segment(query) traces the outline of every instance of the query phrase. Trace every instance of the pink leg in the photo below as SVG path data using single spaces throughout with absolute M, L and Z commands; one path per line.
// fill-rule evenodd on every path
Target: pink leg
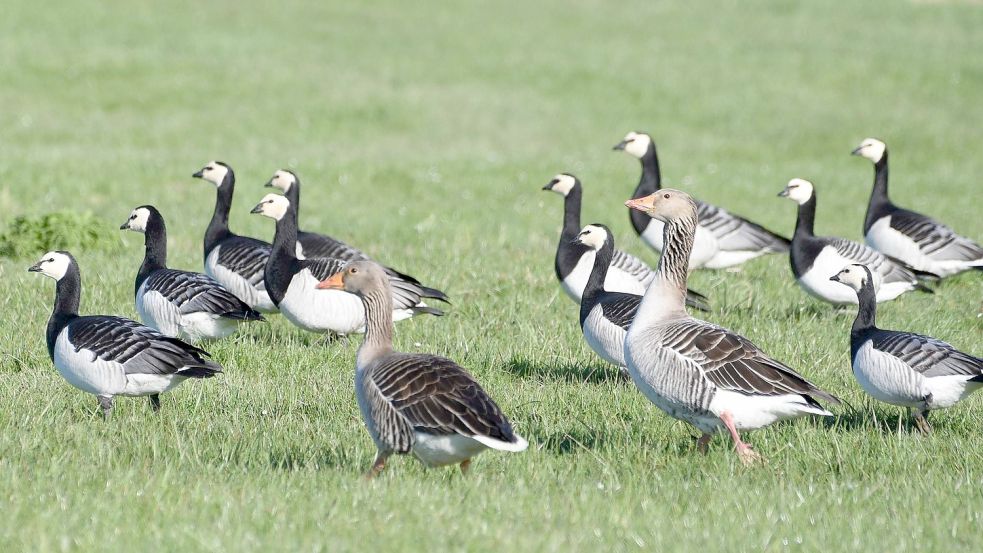
M 697 448 L 699 452 L 705 455 L 708 453 L 708 447 L 709 443 L 712 438 L 712 434 L 704 434 L 698 438 L 697 443 Z
M 730 413 L 725 411 L 719 415 L 720 418 L 729 432 L 734 442 L 737 453 L 740 459 L 745 466 L 753 465 L 756 462 L 763 461 L 763 458 L 752 449 L 750 445 L 742 441 L 738 432 L 734 424 L 733 418 Z
M 471 459 L 470 458 L 461 462 L 459 466 L 460 466 L 460 470 L 462 474 L 462 475 L 466 476 L 469 472 L 471 463 Z
M 389 455 L 388 453 L 384 453 L 380 451 L 377 455 L 372 467 L 364 475 L 366 480 L 371 480 L 380 474 L 384 468 Z

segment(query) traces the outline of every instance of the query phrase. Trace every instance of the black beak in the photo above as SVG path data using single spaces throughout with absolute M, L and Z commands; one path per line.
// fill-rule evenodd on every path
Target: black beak
M 41 272 L 41 262 L 38 262 L 28 268 L 28 272 Z
M 612 150 L 624 150 L 626 146 L 628 143 L 628 141 L 624 140 L 612 147 Z
M 830 281 L 839 282 L 841 282 L 839 277 L 838 274 L 836 275 L 834 275 L 829 278 Z
M 192 174 L 192 177 L 195 178 L 202 178 L 203 176 L 203 169 Z
M 121 230 L 127 230 L 128 228 L 128 222 L 127 222 L 119 226 L 120 231 Z
M 262 209 L 263 203 L 259 203 L 255 207 L 251 209 L 250 213 L 253 214 L 257 214 L 262 212 Z
M 851 155 L 860 155 L 860 153 L 863 148 L 863 146 L 858 146 L 858 147 L 854 149 L 851 151 Z
M 549 183 L 542 187 L 542 190 L 547 191 L 551 191 L 556 181 L 550 181 Z
M 777 194 L 778 197 L 787 197 L 789 194 L 789 192 L 787 188 L 786 188 Z
M 273 183 L 272 178 L 271 180 L 266 183 L 265 183 L 264 187 L 270 188 L 273 187 Z

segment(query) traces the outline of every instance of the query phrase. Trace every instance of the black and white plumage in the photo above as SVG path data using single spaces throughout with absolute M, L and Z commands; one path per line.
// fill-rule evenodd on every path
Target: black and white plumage
M 167 268 L 166 226 L 163 217 L 154 206 L 144 205 L 134 209 L 125 223 L 120 226 L 120 230 L 130 230 L 145 234 L 145 255 L 135 280 L 135 298 L 136 308 L 142 322 L 167 336 L 176 337 L 191 341 L 222 338 L 232 334 L 241 322 L 263 320 L 262 316 L 210 277 L 203 274 Z
M 677 190 L 661 189 L 658 193 L 628 201 L 626 205 L 663 221 L 666 247 L 657 270 L 658 276 L 646 292 L 626 336 L 624 349 L 625 361 L 632 379 L 647 398 L 670 415 L 694 425 L 704 433 L 699 442 L 702 450 L 714 433 L 724 428 L 730 433 L 742 462 L 751 462 L 758 457 L 740 438 L 739 431 L 761 428 L 781 420 L 806 415 L 831 415 L 816 399 L 838 403 L 834 396 L 820 389 L 785 364 L 771 358 L 746 338 L 717 325 L 693 318 L 686 312 L 683 299 L 688 272 L 687 264 L 697 226 L 697 205 L 688 195 Z
M 926 418 L 930 410 L 946 408 L 954 405 L 983 386 L 983 359 L 957 350 L 946 342 L 914 333 L 881 329 L 876 326 L 876 280 L 868 267 L 855 264 L 844 268 L 830 279 L 851 289 L 858 297 L 859 309 L 850 334 L 851 358 L 854 375 L 862 388 L 876 400 L 912 409 L 918 428 L 926 433 L 931 432 Z
M 527 448 L 528 442 L 517 434 L 496 403 L 467 371 L 449 359 L 433 355 L 396 352 L 392 347 L 393 312 L 391 279 L 378 264 L 371 261 L 355 261 L 346 265 L 343 270 L 318 284 L 318 288 L 357 295 L 363 303 L 367 319 L 365 337 L 357 353 L 355 383 L 357 401 L 365 424 L 378 450 L 375 462 L 366 476 L 372 477 L 379 474 L 391 454 L 412 454 L 428 467 L 458 464 L 465 473 L 472 457 L 489 448 L 517 453 Z
M 624 339 L 642 299 L 642 295 L 622 292 L 609 291 L 605 289 L 606 275 L 609 270 L 612 255 L 615 250 L 613 236 L 606 226 L 599 224 L 585 226 L 575 241 L 592 249 L 595 253 L 594 263 L 580 305 L 580 323 L 583 334 L 587 343 L 602 359 L 619 367 L 626 373 L 624 357 Z
M 274 313 L 278 309 L 270 298 L 263 279 L 265 266 L 270 253 L 270 244 L 260 240 L 235 234 L 230 231 L 228 221 L 234 192 L 235 178 L 234 172 L 227 164 L 213 160 L 191 176 L 213 183 L 217 190 L 215 209 L 204 236 L 204 269 L 206 274 L 214 279 L 254 310 L 264 313 Z
M 269 193 L 251 211 L 276 220 L 276 229 L 272 249 L 264 271 L 265 282 L 271 299 L 283 315 L 294 324 L 307 331 L 343 335 L 364 332 L 365 314 L 361 301 L 355 295 L 336 290 L 316 290 L 318 282 L 341 270 L 346 261 L 330 258 L 318 258 L 298 259 L 295 254 L 297 225 L 296 212 L 286 197 Z M 448 301 L 444 292 L 390 275 L 395 320 L 403 320 L 421 313 L 443 315 L 441 311 L 426 305 L 422 299 L 429 298 Z
M 699 221 L 689 265 L 690 269 L 704 268 L 717 269 L 732 267 L 766 254 L 788 252 L 790 245 L 789 240 L 759 225 L 716 206 L 695 200 L 697 205 Z M 649 195 L 661 189 L 661 174 L 654 142 L 648 134 L 630 131 L 621 142 L 614 146 L 614 150 L 622 150 L 639 159 L 642 169 L 641 177 L 632 197 L 637 198 Z M 657 252 L 663 252 L 663 225 L 661 221 L 650 218 L 634 210 L 629 210 L 630 219 L 633 227 L 642 239 Z
M 175 338 L 169 337 L 129 319 L 106 315 L 79 316 L 81 285 L 80 270 L 73 256 L 64 250 L 45 253 L 28 271 L 41 273 L 57 281 L 54 308 L 47 325 L 46 338 L 49 356 L 61 375 L 74 387 L 97 396 L 105 417 L 110 416 L 115 396 L 149 396 L 153 409 L 159 409 L 159 394 L 169 391 L 188 378 L 208 378 L 222 371 L 222 366 L 208 359 L 208 352 Z
M 896 206 L 888 197 L 888 151 L 884 142 L 874 138 L 866 138 L 851 154 L 864 157 L 874 163 L 875 177 L 863 228 L 866 242 L 870 247 L 884 254 L 900 260 L 916 269 L 944 277 L 972 269 L 983 270 L 983 246 L 954 232 L 951 228 L 940 222 L 919 213 Z
M 903 293 L 915 290 L 931 293 L 930 289 L 919 283 L 916 272 L 899 261 L 890 258 L 862 244 L 837 237 L 819 237 L 814 235 L 814 224 L 817 199 L 813 184 L 807 180 L 796 178 L 791 180 L 779 196 L 788 198 L 798 203 L 798 213 L 790 257 L 792 272 L 798 284 L 807 292 L 815 297 L 837 305 L 858 303 L 856 294 L 842 286 L 830 281 L 830 277 L 846 265 L 856 263 L 867 265 L 873 270 L 880 282 L 877 298 L 878 302 L 893 300 Z
M 555 273 L 565 293 L 576 302 L 580 303 L 594 263 L 595 250 L 575 241 L 581 230 L 580 218 L 581 214 L 583 189 L 580 181 L 573 175 L 562 173 L 555 176 L 543 189 L 554 192 L 564 197 L 564 219 L 554 263 Z M 604 286 L 605 290 L 642 295 L 655 276 L 655 271 L 639 258 L 615 249 L 612 255 Z M 703 311 L 709 311 L 709 304 L 705 295 L 687 289 L 687 303 L 690 307 Z

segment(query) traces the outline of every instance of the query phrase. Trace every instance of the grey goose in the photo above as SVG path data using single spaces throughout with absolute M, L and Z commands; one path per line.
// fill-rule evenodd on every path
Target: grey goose
M 46 327 L 46 342 L 49 356 L 63 378 L 73 386 L 97 397 L 105 418 L 110 416 L 115 396 L 148 396 L 153 410 L 161 408 L 159 395 L 174 388 L 189 378 L 208 378 L 222 371 L 222 366 L 209 359 L 208 353 L 201 349 L 126 318 L 104 315 L 79 316 L 81 277 L 78 265 L 74 257 L 67 251 L 50 251 L 27 270 L 53 278 L 56 284 L 54 307 Z
M 581 229 L 581 209 L 583 188 L 580 180 L 571 174 L 562 173 L 556 175 L 542 189 L 554 192 L 564 197 L 564 218 L 556 253 L 554 267 L 555 273 L 567 295 L 576 302 L 580 302 L 594 262 L 595 251 L 587 246 L 577 243 L 576 239 Z M 611 258 L 610 265 L 604 284 L 606 290 L 641 295 L 655 276 L 654 270 L 642 260 L 615 248 Z M 708 300 L 703 294 L 687 289 L 687 303 L 690 307 L 703 311 L 710 311 Z
M 134 289 L 136 309 L 143 323 L 167 336 L 193 341 L 226 337 L 235 331 L 241 322 L 263 320 L 263 317 L 209 276 L 198 273 L 167 268 L 167 240 L 165 220 L 155 206 L 145 205 L 134 209 L 120 229 L 143 233 L 145 237 L 145 254 L 136 276 Z
M 829 279 L 852 290 L 858 297 L 858 313 L 850 333 L 850 346 L 852 366 L 855 378 L 863 389 L 876 400 L 911 409 L 918 427 L 924 434 L 932 431 L 927 419 L 929 411 L 951 407 L 983 386 L 983 359 L 960 351 L 944 341 L 915 333 L 880 329 L 876 325 L 876 291 L 877 279 L 868 267 L 856 263 L 844 268 Z
M 704 268 L 717 269 L 732 267 L 766 254 L 789 252 L 789 240 L 759 225 L 716 206 L 695 199 L 699 220 L 689 265 L 690 269 Z M 620 143 L 614 146 L 614 150 L 621 150 L 640 160 L 642 171 L 641 177 L 632 197 L 637 198 L 652 194 L 661 189 L 661 175 L 655 144 L 650 135 L 639 132 L 629 132 Z M 662 221 L 650 218 L 634 210 L 629 210 L 630 219 L 634 229 L 647 244 L 658 252 L 663 251 Z
M 869 159 L 874 165 L 874 181 L 863 226 L 866 243 L 876 250 L 902 261 L 916 269 L 945 277 L 972 269 L 983 270 L 983 246 L 953 231 L 950 227 L 925 215 L 896 206 L 888 197 L 888 151 L 885 143 L 875 138 L 867 138 L 851 153 Z
M 704 452 L 714 432 L 725 430 L 730 434 L 742 463 L 749 464 L 760 458 L 740 437 L 739 431 L 758 429 L 782 420 L 807 415 L 832 416 L 817 400 L 839 403 L 837 398 L 817 387 L 785 364 L 770 357 L 748 339 L 720 326 L 693 318 L 686 312 L 684 300 L 690 254 L 697 228 L 698 207 L 691 197 L 678 190 L 662 189 L 656 193 L 626 202 L 627 206 L 664 222 L 664 243 L 666 247 L 657 269 L 658 276 L 645 293 L 625 339 L 625 361 L 632 379 L 647 398 L 669 415 L 692 424 L 703 433 L 697 445 Z
M 371 261 L 354 261 L 317 285 L 318 289 L 355 294 L 363 304 L 366 315 L 365 335 L 357 354 L 355 379 L 356 397 L 364 423 L 378 450 L 375 461 L 366 476 L 375 477 L 392 454 L 411 454 L 429 467 L 459 464 L 462 472 L 466 472 L 473 457 L 487 449 L 517 452 L 525 450 L 529 444 L 515 430 L 497 404 L 468 372 L 450 359 L 425 353 L 406 353 L 394 351 L 392 342 L 393 314 L 391 279 L 378 264 Z

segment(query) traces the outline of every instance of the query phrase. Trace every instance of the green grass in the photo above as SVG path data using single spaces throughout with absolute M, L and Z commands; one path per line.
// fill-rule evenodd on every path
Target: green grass
M 232 163 L 240 180 L 231 225 L 241 233 L 269 238 L 273 224 L 247 211 L 266 191 L 260 187 L 278 167 L 296 168 L 305 184 L 301 226 L 339 236 L 452 295 L 449 315 L 400 324 L 398 348 L 447 354 L 475 373 L 533 445 L 524 454 L 479 456 L 469 478 L 399 457 L 374 484 L 359 479 L 375 453 L 355 407 L 352 383 L 356 343 L 327 347 L 278 318 L 208 347 L 227 373 L 210 381 L 189 383 L 166 397 L 159 417 L 141 400 L 120 399 L 110 424 L 99 420 L 95 399 L 66 385 L 47 359 L 43 337 L 53 283 L 24 273 L 33 256 L 0 261 L 0 550 L 244 550 L 979 551 L 983 506 L 982 396 L 933 417 L 936 433 L 926 438 L 897 423 L 897 410 L 866 399 L 849 373 L 847 336 L 852 313 L 838 314 L 798 290 L 782 257 L 753 261 L 740 274 L 700 272 L 690 282 L 716 305 L 709 319 L 737 330 L 853 405 L 832 421 L 799 420 L 748 435 L 770 464 L 745 470 L 721 437 L 704 457 L 693 449 L 693 430 L 666 417 L 593 355 L 579 335 L 576 307 L 561 294 L 551 271 L 561 199 L 538 190 L 557 171 L 575 172 L 587 187 L 584 220 L 611 224 L 622 248 L 656 261 L 630 230 L 624 207 L 639 174 L 636 162 L 609 149 L 630 129 L 650 131 L 658 142 L 666 181 L 789 234 L 795 206 L 773 196 L 795 175 L 815 180 L 819 195 L 818 232 L 858 238 L 873 170 L 848 152 L 867 135 L 883 137 L 892 149 L 892 195 L 898 203 L 937 216 L 978 241 L 983 238 L 980 219 L 983 11 L 977 2 L 640 2 L 312 3 L 287 0 L 270 4 L 230 2 L 59 2 L 6 4 L 0 24 L 0 231 L 16 217 L 59 211 L 90 212 L 109 222 L 105 231 L 118 247 L 75 252 L 83 268 L 83 312 L 133 315 L 132 279 L 142 256 L 142 237 L 114 230 L 136 204 L 154 203 L 169 221 L 171 265 L 200 269 L 200 239 L 212 209 L 213 189 L 189 175 L 213 157 Z M 881 325 L 928 333 L 981 355 L 979 273 L 951 279 L 934 295 L 908 295 L 879 309 Z

